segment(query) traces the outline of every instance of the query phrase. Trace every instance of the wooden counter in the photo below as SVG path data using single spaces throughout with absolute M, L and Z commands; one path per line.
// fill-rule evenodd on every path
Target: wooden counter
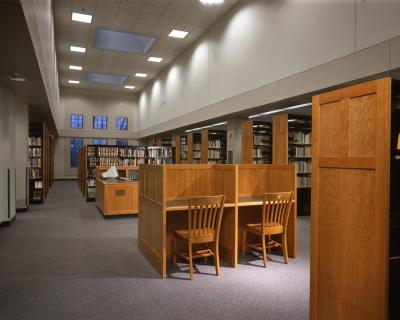
M 131 214 L 138 214 L 138 182 L 122 180 L 105 180 L 100 178 L 96 180 L 96 205 L 104 216 Z
M 225 203 L 220 232 L 220 257 L 234 268 L 238 265 L 238 245 L 240 238 L 239 230 L 243 224 L 250 222 L 258 216 L 262 207 L 261 195 L 265 192 L 296 191 L 296 173 L 293 165 L 280 166 L 268 165 L 215 165 L 200 164 L 188 165 L 146 165 L 140 166 L 139 211 L 139 249 L 142 253 L 164 279 L 167 275 L 167 261 L 171 259 L 172 231 L 179 228 L 187 228 L 188 197 L 196 196 L 225 195 Z M 294 211 L 289 221 L 288 249 L 290 257 L 295 257 L 296 251 L 296 212 Z

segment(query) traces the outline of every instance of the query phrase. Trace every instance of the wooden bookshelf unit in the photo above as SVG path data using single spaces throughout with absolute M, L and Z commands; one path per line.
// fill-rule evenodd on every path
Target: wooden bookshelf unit
M 242 123 L 242 156 L 241 154 L 243 164 L 268 164 L 272 163 L 272 125 L 270 122 L 247 120 Z
M 223 130 L 203 130 L 201 133 L 201 163 L 207 164 L 226 164 L 227 160 L 227 132 Z

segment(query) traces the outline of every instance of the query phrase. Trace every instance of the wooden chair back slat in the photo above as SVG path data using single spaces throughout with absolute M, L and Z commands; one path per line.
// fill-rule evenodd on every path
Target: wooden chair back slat
M 282 225 L 287 225 L 287 220 L 289 216 L 293 197 L 293 192 L 283 192 L 281 193 L 272 193 L 264 194 L 262 223 L 263 228 L 269 225 L 277 224 Z

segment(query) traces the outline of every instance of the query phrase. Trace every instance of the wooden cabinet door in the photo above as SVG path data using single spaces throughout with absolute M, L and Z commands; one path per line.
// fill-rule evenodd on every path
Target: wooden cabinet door
M 312 169 L 313 173 L 312 182 L 311 306 L 310 313 L 312 320 L 347 319 L 368 320 L 387 319 L 389 195 L 390 128 L 391 82 L 389 78 L 377 80 L 322 94 L 313 97 L 313 115 L 312 130 L 313 138 Z

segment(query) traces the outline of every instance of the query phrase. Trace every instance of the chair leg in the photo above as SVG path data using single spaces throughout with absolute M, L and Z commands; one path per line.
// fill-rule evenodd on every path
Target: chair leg
M 176 244 L 176 239 L 174 235 L 173 234 L 172 245 L 172 266 L 174 270 L 176 266 L 176 250 L 175 252 Z
M 218 277 L 220 274 L 220 269 L 219 252 L 219 245 L 218 241 L 216 242 L 215 243 L 215 253 L 214 255 L 215 261 L 216 273 Z
M 193 264 L 192 249 L 192 245 L 190 241 L 189 244 L 189 268 L 190 276 L 190 280 L 193 280 Z
M 286 264 L 288 264 L 288 257 L 287 244 L 287 240 L 286 233 L 283 233 L 282 236 L 282 247 L 284 259 Z
M 207 251 L 208 248 L 208 244 L 206 243 L 205 242 L 204 247 Z M 204 257 L 204 262 L 207 263 L 208 261 L 208 257 L 206 257 L 208 256 Z
M 265 236 L 263 233 L 262 238 L 262 252 L 263 256 L 264 268 L 268 267 L 267 266 L 267 262 L 266 247 Z
M 246 250 L 246 230 L 243 230 L 242 235 L 242 257 L 245 256 Z

